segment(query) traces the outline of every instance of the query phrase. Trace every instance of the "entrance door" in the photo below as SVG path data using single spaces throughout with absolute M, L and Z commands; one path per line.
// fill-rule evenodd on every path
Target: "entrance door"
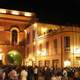
M 56 69 L 58 66 L 59 60 L 57 58 L 56 60 L 52 60 L 52 66 Z
M 19 52 L 15 50 L 12 50 L 8 52 L 7 58 L 8 64 L 13 64 L 18 65 L 22 63 L 22 58 Z

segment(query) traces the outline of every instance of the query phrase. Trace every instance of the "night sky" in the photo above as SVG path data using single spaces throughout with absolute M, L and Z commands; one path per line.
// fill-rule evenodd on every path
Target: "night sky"
M 28 11 L 37 13 L 36 14 L 37 18 L 39 18 L 39 20 L 40 22 L 56 24 L 80 24 L 80 0 L 62 0 L 64 1 L 60 0 L 18 0 L 20 1 L 16 0 L 0 0 L 0 6 L 1 8 L 12 9 L 23 11 Z

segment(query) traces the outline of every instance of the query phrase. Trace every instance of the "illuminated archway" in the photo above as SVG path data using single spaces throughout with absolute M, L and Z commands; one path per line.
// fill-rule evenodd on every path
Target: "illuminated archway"
M 22 58 L 19 52 L 15 50 L 12 50 L 8 52 L 7 56 L 7 60 L 9 64 L 13 64 L 18 65 L 22 63 Z
M 18 28 L 14 26 L 14 27 L 11 28 L 10 33 L 10 40 L 11 44 L 16 38 L 17 45 L 19 42 L 19 29 Z M 13 41 L 11 40 L 14 39 Z

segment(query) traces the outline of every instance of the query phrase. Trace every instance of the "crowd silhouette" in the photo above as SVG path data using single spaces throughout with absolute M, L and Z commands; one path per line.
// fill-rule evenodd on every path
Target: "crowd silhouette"
M 36 66 L 28 66 L 14 65 L 1 65 L 0 68 L 0 80 L 80 80 L 80 67 L 72 67 L 58 68 L 50 67 L 46 66 L 42 67 Z

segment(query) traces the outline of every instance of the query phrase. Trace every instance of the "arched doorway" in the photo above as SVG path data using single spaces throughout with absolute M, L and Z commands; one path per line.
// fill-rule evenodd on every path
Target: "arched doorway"
M 19 52 L 15 50 L 12 50 L 8 52 L 7 57 L 8 64 L 12 64 L 19 65 L 22 63 L 22 58 Z

